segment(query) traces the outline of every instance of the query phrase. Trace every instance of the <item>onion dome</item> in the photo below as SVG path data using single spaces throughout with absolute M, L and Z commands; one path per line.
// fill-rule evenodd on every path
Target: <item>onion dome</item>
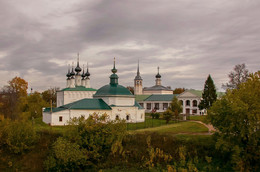
M 68 73 L 66 75 L 68 78 L 69 79 L 71 75 L 70 72 L 70 66 L 68 69 Z
M 80 68 L 79 63 L 79 57 L 78 57 L 76 69 L 75 67 L 75 72 L 76 70 L 77 74 L 81 72 L 82 69 Z M 78 54 L 78 56 L 79 56 L 79 55 Z
M 158 78 L 161 78 L 161 75 L 159 73 L 159 66 L 158 68 L 158 72 L 156 76 L 154 77 Z
M 71 77 L 74 77 L 75 75 L 73 64 L 72 65 L 72 69 L 70 73 Z
M 88 68 L 88 63 L 87 65 L 87 70 L 85 74 L 87 77 L 87 79 L 90 75 Z
M 83 80 L 85 76 L 86 76 L 84 70 L 84 64 L 83 67 L 83 72 L 81 76 Z

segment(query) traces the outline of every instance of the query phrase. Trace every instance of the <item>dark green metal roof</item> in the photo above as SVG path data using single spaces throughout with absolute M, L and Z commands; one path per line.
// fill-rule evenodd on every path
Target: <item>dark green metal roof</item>
M 152 95 L 135 95 L 135 100 L 139 102 L 142 101 L 143 101 L 150 96 Z
M 100 96 L 115 95 L 127 95 L 132 96 L 130 95 L 134 96 L 133 95 L 128 89 L 121 85 L 115 84 L 109 84 L 107 85 L 106 85 L 97 90 L 96 94 L 93 96 Z
M 83 86 L 77 86 L 74 88 L 65 88 L 59 91 L 98 91 L 95 89 L 91 88 L 87 88 Z
M 121 105 L 123 106 L 110 105 L 112 107 L 138 107 L 138 109 L 144 109 L 136 100 L 135 103 L 133 106 L 129 106 Z
M 111 107 L 104 102 L 103 99 L 84 99 L 71 103 L 55 108 L 52 109 L 53 112 L 56 112 L 61 111 L 67 109 L 76 109 L 81 110 L 79 109 L 86 110 L 84 109 L 93 110 L 111 110 Z M 46 112 L 50 112 L 50 108 L 47 108 L 43 111 Z
M 178 96 L 178 94 L 162 94 L 158 95 L 160 94 L 156 95 L 158 94 L 154 94 L 150 96 L 143 101 L 172 101 L 172 99 L 176 96 Z

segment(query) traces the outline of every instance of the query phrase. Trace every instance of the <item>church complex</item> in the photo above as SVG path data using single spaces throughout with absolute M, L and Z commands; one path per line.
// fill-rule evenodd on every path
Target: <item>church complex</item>
M 88 65 L 86 71 L 82 70 L 79 64 L 79 59 L 78 59 L 76 68 L 73 67 L 68 69 L 66 88 L 63 89 L 57 92 L 57 108 L 43 108 L 43 122 L 44 122 L 50 125 L 66 125 L 70 119 L 75 117 L 77 118 L 82 116 L 86 118 L 95 113 L 99 115 L 106 114 L 109 120 L 124 119 L 128 122 L 144 122 L 145 118 L 145 112 L 164 112 L 169 106 L 172 100 L 175 96 L 182 102 L 183 114 L 203 115 L 205 110 L 199 110 L 198 106 L 202 98 L 202 91 L 194 90 L 187 90 L 180 94 L 173 94 L 173 90 L 169 87 L 163 86 L 158 66 L 158 72 L 155 76 L 155 85 L 150 87 L 143 87 L 143 80 L 140 74 L 139 65 L 138 61 L 137 74 L 134 80 L 134 95 L 126 88 L 118 83 L 118 79 L 117 70 L 115 66 L 115 59 L 111 75 L 110 76 L 110 83 L 97 90 L 91 87 L 90 80 L 90 75 Z

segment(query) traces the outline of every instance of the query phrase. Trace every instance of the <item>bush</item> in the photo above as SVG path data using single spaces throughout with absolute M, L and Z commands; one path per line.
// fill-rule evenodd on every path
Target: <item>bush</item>
M 160 113 L 151 113 L 152 119 L 159 119 L 160 115 Z
M 95 168 L 99 165 L 107 161 L 107 157 L 111 154 L 118 153 L 117 147 L 120 147 L 122 140 L 125 135 L 126 131 L 126 124 L 122 121 L 107 121 L 106 115 L 99 117 L 98 115 L 94 114 L 86 120 L 82 117 L 83 118 L 75 118 L 70 122 L 70 126 L 67 127 L 64 137 L 57 140 L 53 145 L 52 153 L 45 162 L 45 166 L 47 170 L 55 171 L 60 170 L 64 171 L 68 170 Z M 66 147 L 70 147 L 69 149 Z
M 31 123 L 22 121 L 3 121 L 1 125 L 1 131 L 0 137 L 1 141 L 1 145 L 5 146 L 13 153 L 24 153 L 24 151 L 32 149 L 34 145 L 37 140 L 37 137 L 36 132 L 33 127 Z

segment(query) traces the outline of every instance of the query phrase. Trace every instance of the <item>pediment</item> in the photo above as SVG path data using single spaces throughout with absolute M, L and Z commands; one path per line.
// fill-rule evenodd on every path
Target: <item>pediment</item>
M 184 92 L 177 97 L 180 98 L 197 98 L 200 96 L 196 96 L 198 95 L 192 93 L 188 91 L 186 91 Z

